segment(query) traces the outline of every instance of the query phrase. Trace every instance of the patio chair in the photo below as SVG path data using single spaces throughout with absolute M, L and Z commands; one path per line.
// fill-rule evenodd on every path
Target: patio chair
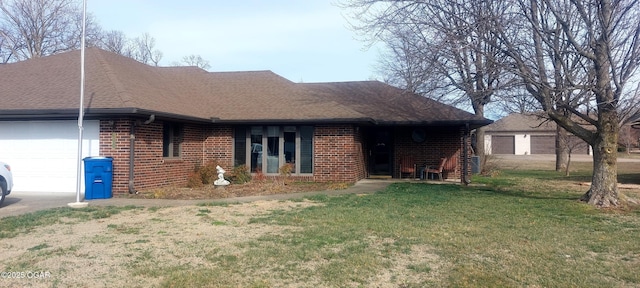
M 409 155 L 404 155 L 400 157 L 399 166 L 400 167 L 399 172 L 400 173 L 399 178 L 402 178 L 404 174 L 410 174 L 413 180 L 414 179 L 416 178 L 416 170 L 417 172 L 415 161 L 413 157 Z
M 447 161 L 447 158 L 441 158 L 438 166 L 430 166 L 425 169 L 424 172 L 426 175 L 425 179 L 426 178 L 428 178 L 429 174 L 429 173 L 438 175 L 440 181 L 443 181 L 443 174 L 445 165 Z

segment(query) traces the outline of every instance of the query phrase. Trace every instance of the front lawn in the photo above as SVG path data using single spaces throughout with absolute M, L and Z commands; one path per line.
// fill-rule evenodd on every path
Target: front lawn
M 0 286 L 57 286 L 271 287 L 639 287 L 640 280 L 640 210 L 632 206 L 613 211 L 598 210 L 577 200 L 588 188 L 581 185 L 583 175 L 563 177 L 552 171 L 503 170 L 494 178 L 474 177 L 475 186 L 417 183 L 397 183 L 376 194 L 332 196 L 316 196 L 298 201 L 234 204 L 155 208 L 133 208 L 115 211 L 111 208 L 92 207 L 81 219 L 56 211 L 2 219 L 12 221 L 15 233 L 0 233 L 4 249 L 12 252 L 0 254 L 0 271 L 48 271 L 51 279 L 0 279 Z M 100 209 L 112 209 L 107 214 Z

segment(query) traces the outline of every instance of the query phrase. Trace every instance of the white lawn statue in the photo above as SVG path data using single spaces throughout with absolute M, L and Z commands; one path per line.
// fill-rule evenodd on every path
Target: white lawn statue
M 225 186 L 230 184 L 230 182 L 224 179 L 224 173 L 226 172 L 223 168 L 218 165 L 216 168 L 218 175 L 218 179 L 214 181 L 214 185 L 219 186 Z

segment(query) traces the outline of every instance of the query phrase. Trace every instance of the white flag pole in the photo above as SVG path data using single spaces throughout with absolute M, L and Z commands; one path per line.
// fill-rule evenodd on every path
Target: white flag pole
M 86 6 L 86 0 L 83 0 L 82 32 L 81 35 L 81 60 L 80 83 L 81 81 L 80 90 L 80 100 L 78 122 L 78 143 L 77 166 L 76 200 L 76 203 L 69 203 L 68 205 L 73 208 L 80 208 L 89 206 L 87 202 L 81 202 L 80 198 L 82 179 L 82 161 L 83 129 L 84 107 L 84 94 L 85 72 L 85 52 Z

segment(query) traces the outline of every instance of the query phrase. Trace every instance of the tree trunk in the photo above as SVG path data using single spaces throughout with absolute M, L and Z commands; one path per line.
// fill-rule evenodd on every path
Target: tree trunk
M 562 171 L 567 169 L 568 163 L 568 157 L 569 159 L 568 152 L 567 133 L 565 129 L 559 126 L 561 125 L 557 125 L 556 132 L 555 146 L 556 162 L 555 167 L 558 172 Z
M 571 158 L 571 154 L 569 151 L 565 167 L 565 176 L 570 176 L 570 170 Z
M 618 128 L 617 121 L 611 122 L 606 120 L 618 119 L 615 111 L 609 111 L 609 113 L 601 113 L 598 130 L 593 147 L 593 167 L 592 182 L 590 190 L 582 196 L 581 200 L 601 208 L 614 207 L 619 205 L 619 199 L 617 185 L 617 144 Z
M 478 166 L 478 171 L 482 171 L 482 166 L 485 156 L 485 138 L 484 140 L 485 134 L 485 127 L 480 127 L 476 129 L 476 146 L 475 155 L 479 157 Z
M 615 92 L 613 88 L 611 71 L 612 67 L 610 50 L 611 44 L 609 37 L 613 33 L 605 29 L 604 33 L 600 33 L 593 46 L 594 58 L 595 85 L 594 90 L 598 114 L 596 126 L 597 130 L 591 142 L 593 149 L 593 171 L 591 188 L 582 198 L 582 200 L 601 208 L 613 207 L 618 206 L 619 198 L 617 187 L 617 150 L 619 131 L 617 105 L 619 100 L 620 86 Z M 599 16 L 604 23 L 612 23 L 613 8 L 612 1 L 600 1 Z

